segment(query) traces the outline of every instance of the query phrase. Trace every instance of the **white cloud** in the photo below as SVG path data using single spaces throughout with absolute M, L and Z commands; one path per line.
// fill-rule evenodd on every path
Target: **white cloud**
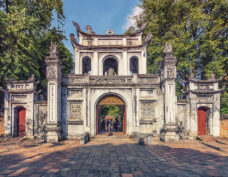
M 129 27 L 133 26 L 136 30 L 137 26 L 136 21 L 137 15 L 138 17 L 141 13 L 142 15 L 143 9 L 138 6 L 134 7 L 132 11 L 128 16 L 126 20 L 126 22 L 124 26 L 122 28 L 125 32 Z

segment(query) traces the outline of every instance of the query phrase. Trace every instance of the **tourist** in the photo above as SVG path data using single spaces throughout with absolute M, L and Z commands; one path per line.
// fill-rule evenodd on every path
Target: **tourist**
M 111 134 L 111 125 L 112 127 L 111 123 L 112 125 L 111 120 L 108 120 L 108 131 L 109 135 L 108 133 L 109 137 Z

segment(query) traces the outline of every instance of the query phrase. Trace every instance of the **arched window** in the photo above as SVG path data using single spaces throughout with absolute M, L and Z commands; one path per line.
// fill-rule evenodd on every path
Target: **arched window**
M 91 70 L 91 59 L 90 58 L 86 56 L 87 57 L 83 57 L 82 64 L 82 74 L 89 73 Z
M 113 76 L 118 74 L 118 64 L 117 60 L 111 57 L 109 58 L 108 58 L 104 61 L 103 68 L 103 75 Z
M 138 73 L 138 57 L 134 56 L 135 57 L 131 57 L 130 60 L 130 70 L 132 74 L 134 73 Z

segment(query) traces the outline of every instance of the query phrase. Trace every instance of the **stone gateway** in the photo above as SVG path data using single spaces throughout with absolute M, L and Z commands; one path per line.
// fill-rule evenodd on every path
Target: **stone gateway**
M 61 70 L 61 59 L 56 45 L 52 44 L 50 48 L 50 55 L 46 59 L 47 97 L 47 101 L 42 101 L 38 100 L 36 88 L 36 84 L 33 77 L 25 81 L 10 81 L 7 85 L 7 89 L 3 90 L 5 94 L 5 106 L 4 121 L 5 135 L 23 136 L 43 138 L 46 142 L 55 142 L 64 139 L 80 139 L 89 140 L 89 137 L 94 137 L 102 131 L 103 123 L 101 119 L 101 112 L 104 106 L 110 105 L 115 106 L 120 110 L 120 116 L 118 120 L 119 129 L 126 135 L 140 137 L 148 137 L 165 141 L 177 141 L 184 138 L 194 138 L 197 136 L 205 135 L 220 136 L 220 94 L 222 90 L 219 87 L 219 80 L 213 77 L 208 80 L 198 80 L 192 77 L 188 82 L 188 87 L 185 99 L 178 100 L 176 96 L 176 66 L 177 60 L 173 53 L 172 47 L 170 43 L 166 43 L 164 53 L 163 60 L 161 64 L 160 74 L 147 74 L 147 47 L 150 43 L 152 36 L 150 32 L 143 40 L 143 34 L 145 29 L 145 25 L 130 35 L 115 35 L 112 30 L 108 30 L 105 35 L 98 35 L 93 32 L 92 27 L 88 25 L 85 33 L 80 27 L 78 23 L 74 22 L 77 32 L 77 39 L 74 34 L 70 34 L 70 38 L 75 52 L 75 74 L 62 75 Z M 107 116 L 104 120 L 109 121 L 111 116 Z

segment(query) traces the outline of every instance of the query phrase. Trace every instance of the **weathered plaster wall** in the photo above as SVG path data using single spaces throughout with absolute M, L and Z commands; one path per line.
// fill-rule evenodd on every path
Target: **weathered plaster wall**
M 45 125 L 47 122 L 47 101 L 37 101 L 35 104 L 35 109 L 34 126 L 34 136 L 35 136 L 40 139 L 43 139 L 45 134 Z
M 223 137 L 228 137 L 228 114 L 224 115 L 221 115 L 220 126 L 220 136 Z

